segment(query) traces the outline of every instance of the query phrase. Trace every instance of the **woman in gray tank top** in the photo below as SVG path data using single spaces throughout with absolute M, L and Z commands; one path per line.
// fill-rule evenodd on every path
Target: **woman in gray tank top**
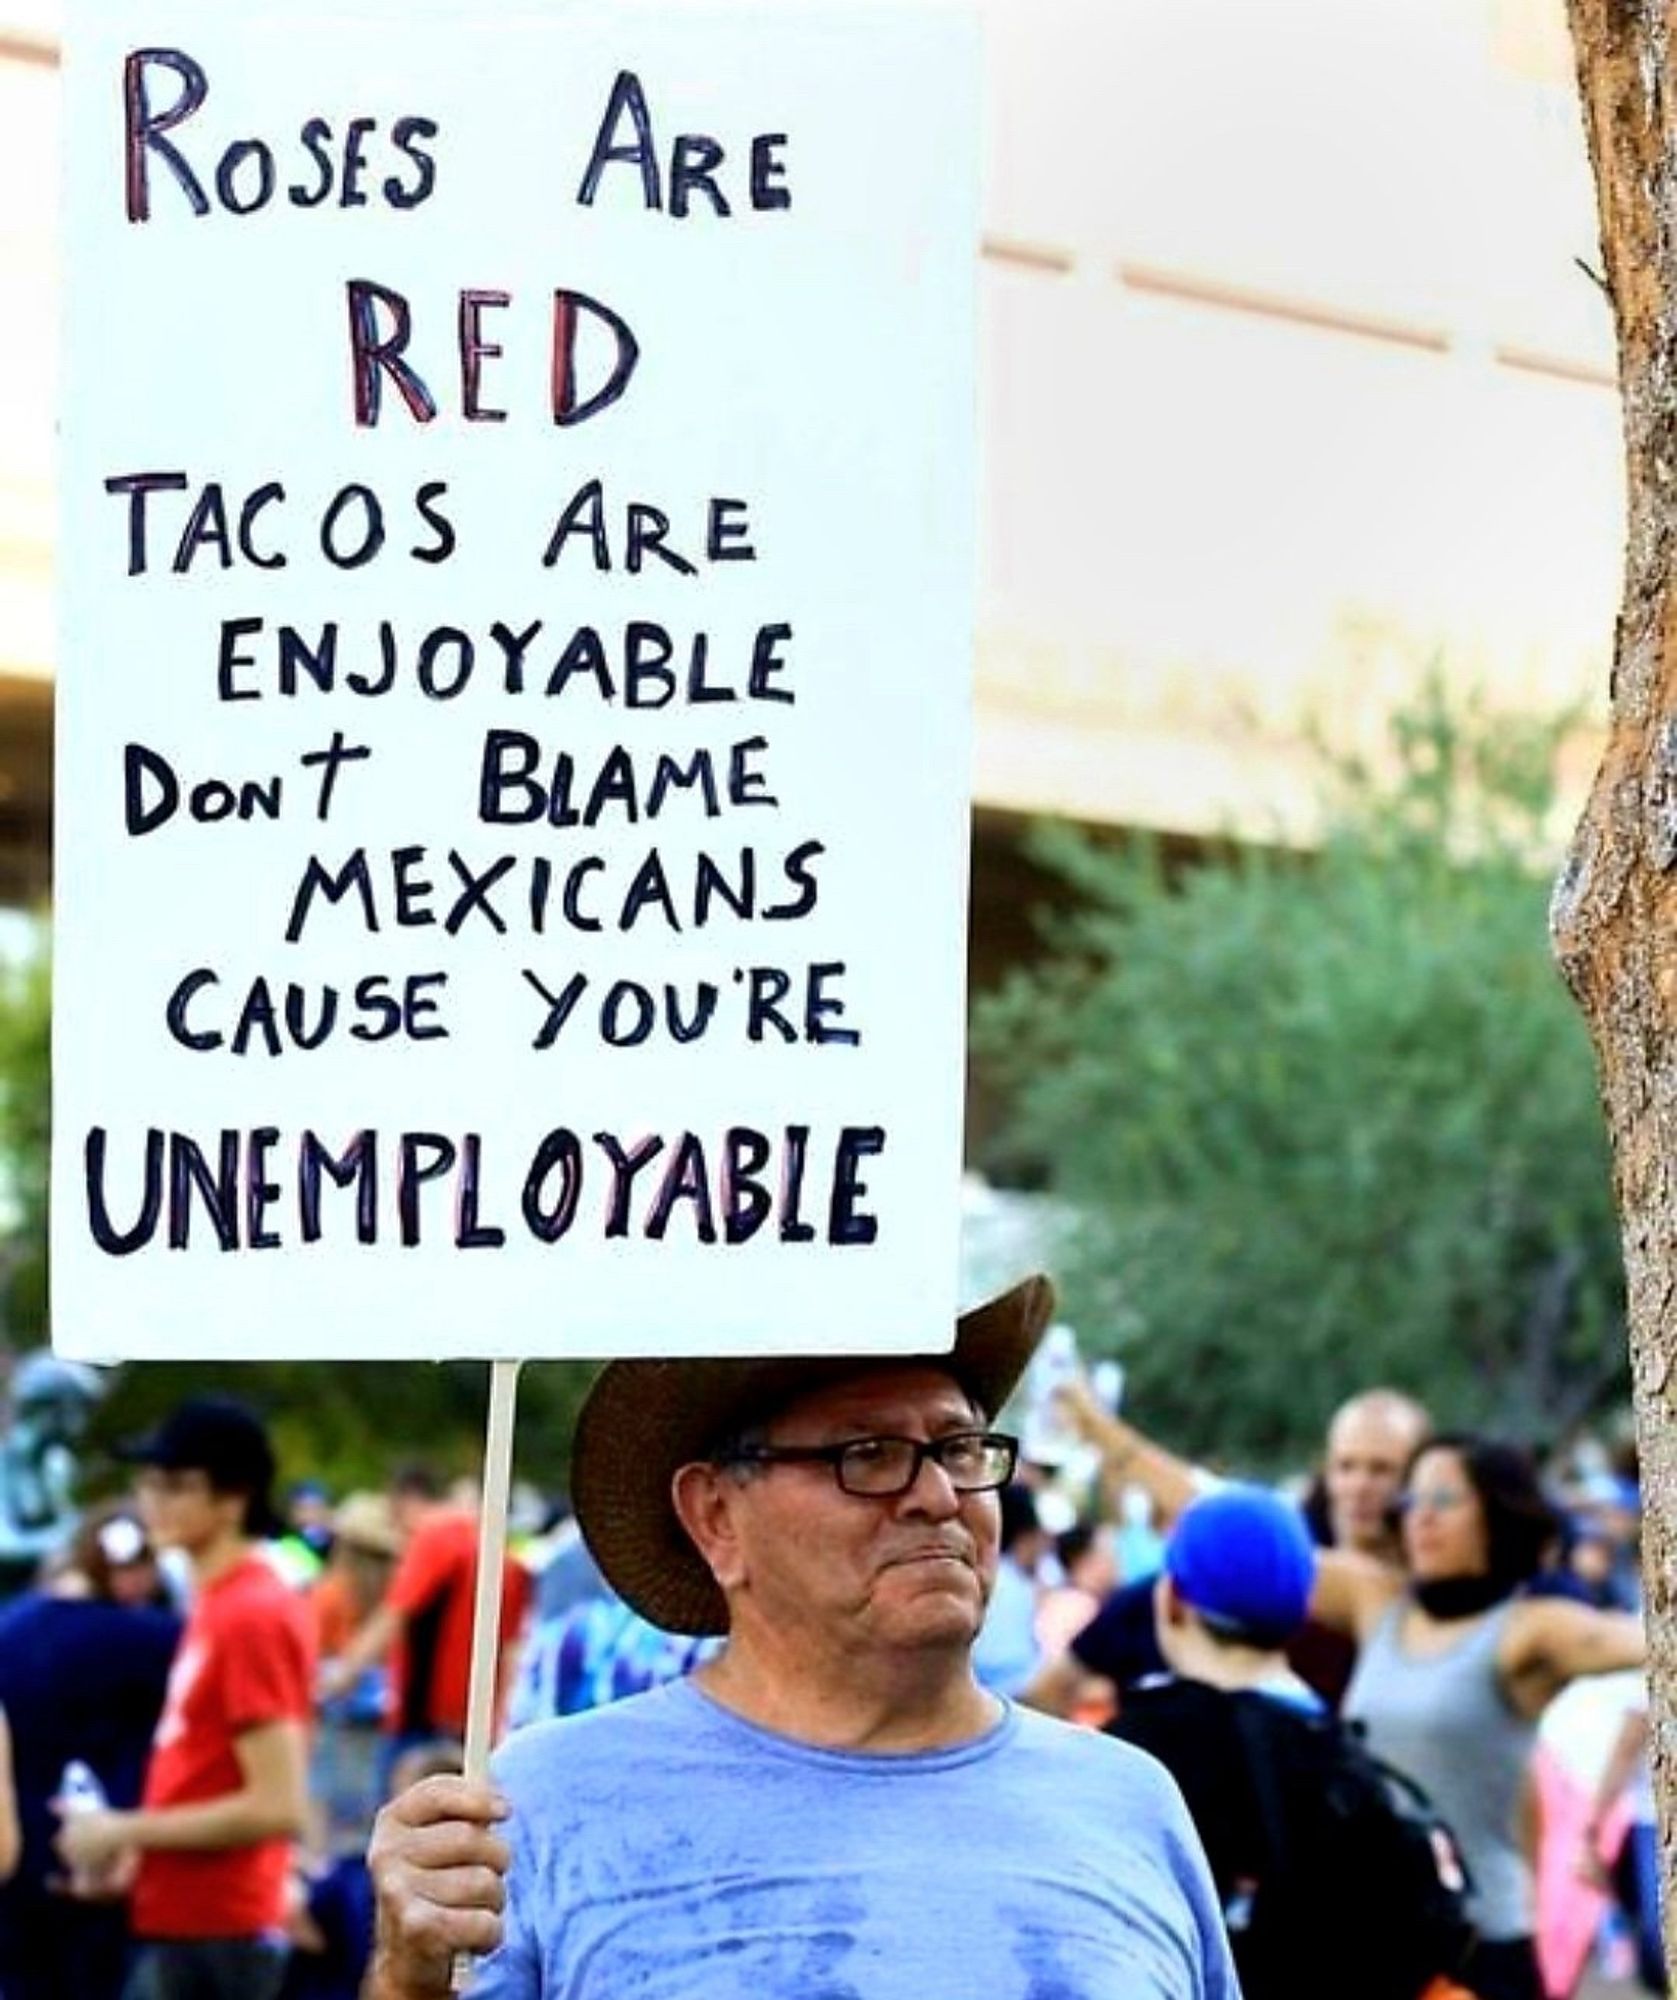
M 1311 1613 L 1356 1638 L 1360 1659 L 1345 1702 L 1345 1715 L 1363 1726 L 1371 1750 L 1423 1786 L 1456 1834 L 1470 1866 L 1480 1941 L 1462 1980 L 1482 2000 L 1542 2000 L 1535 1955 L 1532 1881 L 1518 1824 L 1538 1716 L 1572 1678 L 1640 1665 L 1645 1649 L 1639 1620 L 1566 1600 L 1522 1595 L 1557 1527 L 1528 1458 L 1516 1448 L 1467 1434 L 1437 1436 L 1417 1452 L 1409 1467 L 1401 1506 L 1407 1578 L 1352 1552 L 1323 1551 Z

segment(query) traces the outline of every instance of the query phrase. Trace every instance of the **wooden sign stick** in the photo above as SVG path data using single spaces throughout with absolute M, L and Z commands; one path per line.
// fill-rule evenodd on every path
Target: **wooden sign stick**
M 490 1363 L 490 1388 L 480 1514 L 478 1556 L 463 1772 L 468 1780 L 481 1783 L 487 1779 L 496 1708 L 502 1575 L 506 1546 L 517 1384 L 521 1361 L 499 1360 Z M 471 1979 L 471 1958 L 461 1955 L 454 1967 L 453 1990 L 464 1993 Z
M 505 1553 L 519 1361 L 498 1360 L 490 1363 L 490 1386 L 480 1519 L 478 1557 L 463 1772 L 470 1782 L 486 1780 L 493 1731 L 499 1662 L 500 1611 Z

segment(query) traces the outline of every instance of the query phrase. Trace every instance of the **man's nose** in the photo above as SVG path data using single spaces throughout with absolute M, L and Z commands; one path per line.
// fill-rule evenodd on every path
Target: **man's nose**
M 948 1473 L 936 1459 L 929 1455 L 922 1457 L 913 1480 L 899 1500 L 904 1509 L 925 1513 L 937 1519 L 948 1518 L 958 1512 L 961 1499 Z

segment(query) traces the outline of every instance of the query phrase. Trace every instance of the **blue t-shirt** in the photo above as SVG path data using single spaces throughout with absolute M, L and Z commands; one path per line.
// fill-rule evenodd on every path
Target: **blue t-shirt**
M 686 1679 L 579 1717 L 538 1725 L 513 1737 L 495 1759 L 495 1777 L 513 1805 L 505 1940 L 471 1989 L 475 2000 L 950 2000 L 1235 2000 L 1239 1993 L 1204 1858 L 1176 1788 L 1155 1761 L 1117 1741 L 1011 1706 L 983 1737 L 935 1752 L 883 1756 L 818 1749 L 746 1723 Z

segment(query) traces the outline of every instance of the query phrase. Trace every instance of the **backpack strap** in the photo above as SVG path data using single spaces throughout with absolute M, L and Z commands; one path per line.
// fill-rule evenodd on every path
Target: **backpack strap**
M 1284 1874 L 1290 1846 L 1284 1803 L 1276 1765 L 1272 1735 L 1257 1704 L 1271 1705 L 1262 1694 L 1239 1690 L 1231 1696 L 1231 1708 L 1258 1812 L 1266 1870 Z

